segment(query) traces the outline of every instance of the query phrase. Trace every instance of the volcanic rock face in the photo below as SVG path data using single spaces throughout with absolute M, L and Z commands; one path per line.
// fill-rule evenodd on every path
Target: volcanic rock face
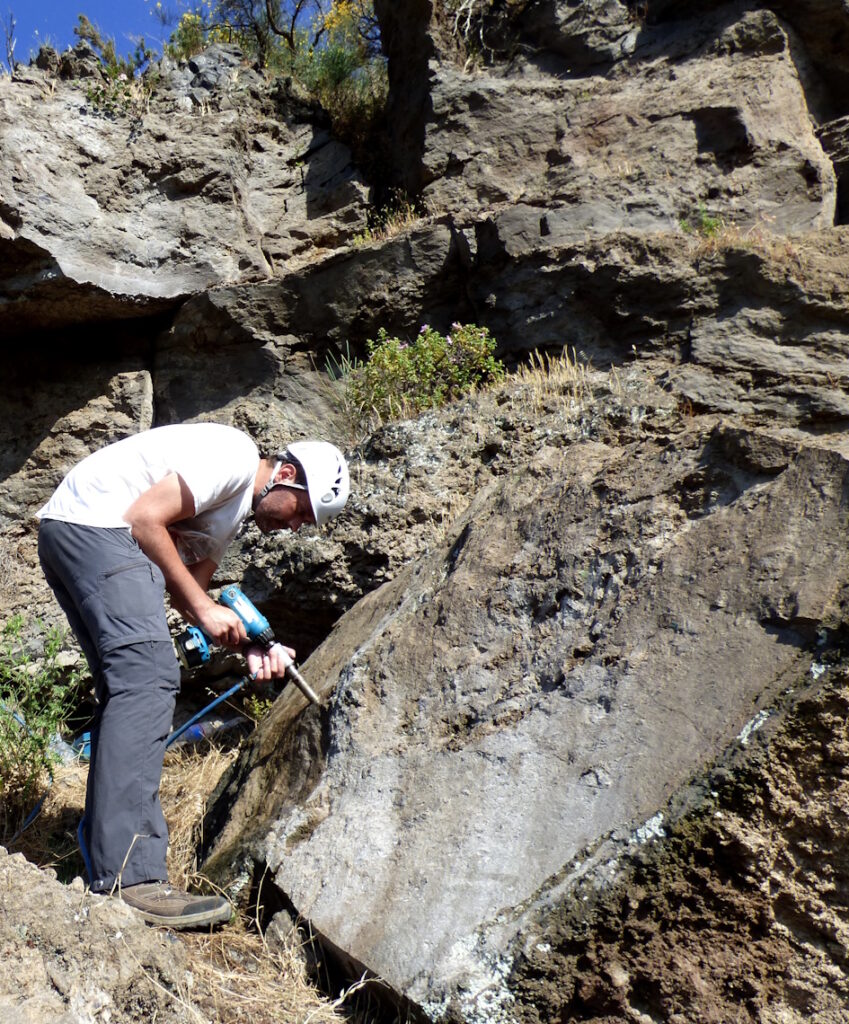
M 490 72 L 454 69 L 454 63 L 432 61 L 429 103 L 421 102 L 421 63 L 409 52 L 416 36 L 387 12 L 391 41 L 402 54 L 399 88 L 418 104 L 422 162 L 408 171 L 409 185 L 421 187 L 434 208 L 477 212 L 496 205 L 521 202 L 547 209 L 565 207 L 573 233 L 603 233 L 622 228 L 669 230 L 701 205 L 717 208 L 742 227 L 762 222 L 779 231 L 803 231 L 833 223 L 835 195 L 834 172 L 815 136 L 805 91 L 819 93 L 794 56 L 795 30 L 764 5 L 723 5 L 706 16 L 702 4 L 689 15 L 685 4 L 675 21 L 640 20 L 634 6 L 616 2 L 575 5 L 550 2 L 484 5 L 471 2 L 461 5 L 470 16 L 453 18 L 453 30 L 496 57 Z M 400 138 L 399 146 L 410 149 L 409 132 Z M 411 7 L 401 17 L 416 17 Z M 439 34 L 431 48 L 439 52 Z
M 237 580 L 309 659 L 303 672 L 329 703 L 320 713 L 287 692 L 248 743 L 208 815 L 204 867 L 226 885 L 265 872 L 324 942 L 355 968 L 377 972 L 412 1011 L 443 1022 L 844 1021 L 849 1004 L 845 762 L 849 330 L 846 207 L 849 17 L 839 0 L 761 3 L 376 0 L 392 83 L 385 179 L 419 197 L 431 215 L 396 238 L 353 244 L 366 219 L 366 187 L 320 113 L 285 81 L 269 85 L 232 50 L 217 48 L 182 67 L 164 63 L 149 105 L 104 116 L 85 95 L 99 72 L 85 55 L 43 60 L 0 84 L 0 314 L 6 345 L 0 471 L 4 616 L 18 610 L 59 618 L 37 572 L 33 514 L 67 469 L 91 448 L 152 424 L 211 418 L 246 428 L 267 452 L 298 435 L 329 436 L 351 452 L 353 499 L 332 530 L 306 537 L 263 538 L 249 528 L 220 567 L 218 581 Z M 386 330 L 411 338 L 425 322 L 448 332 L 454 320 L 488 325 L 508 361 L 569 350 L 598 371 L 560 362 L 417 420 L 353 437 L 323 366 Z
M 0 84 L 0 260 L 10 268 L 3 276 L 0 311 L 4 332 L 152 313 L 215 284 L 265 278 L 317 249 L 335 246 L 364 226 L 364 190 L 346 151 L 315 119 L 314 110 L 281 92 L 271 95 L 261 76 L 243 67 L 240 52 L 221 46 L 179 69 L 166 64 L 156 85 L 156 103 L 144 94 L 114 114 L 93 95 L 90 78 L 59 86 L 51 73 L 31 66 Z

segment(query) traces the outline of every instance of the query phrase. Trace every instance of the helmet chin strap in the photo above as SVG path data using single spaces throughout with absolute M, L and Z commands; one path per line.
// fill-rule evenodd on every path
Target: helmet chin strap
M 264 497 L 275 485 L 275 478 L 279 469 L 283 464 L 282 460 L 277 460 L 270 477 L 268 481 L 257 497 L 256 504 L 258 504 Z
M 255 505 L 258 505 L 265 495 L 276 486 L 287 486 L 296 489 L 308 491 L 307 487 L 301 484 L 294 482 L 276 483 L 275 478 L 277 473 L 283 464 L 283 460 L 277 460 L 272 471 L 270 478 L 257 497 Z

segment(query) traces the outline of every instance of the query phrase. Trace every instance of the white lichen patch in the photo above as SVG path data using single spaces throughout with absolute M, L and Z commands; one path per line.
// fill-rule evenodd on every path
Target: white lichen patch
M 630 844 L 637 844 L 642 845 L 653 839 L 665 837 L 666 833 L 662 826 L 664 818 L 662 813 L 659 812 L 646 821 L 643 825 L 636 829 L 630 840 Z
M 472 935 L 461 939 L 453 945 L 446 958 L 445 973 L 457 972 L 455 976 L 461 979 L 456 986 L 453 1000 L 465 1024 L 518 1024 L 512 1010 L 515 1000 L 507 985 L 513 961 L 505 955 L 496 955 L 487 945 L 484 937 Z M 422 1002 L 422 1009 L 431 1020 L 437 1021 L 448 1011 L 449 999 L 445 998 Z
M 742 746 L 746 746 L 752 734 L 762 727 L 769 717 L 771 712 L 765 710 L 760 710 L 744 727 L 738 735 L 737 739 Z

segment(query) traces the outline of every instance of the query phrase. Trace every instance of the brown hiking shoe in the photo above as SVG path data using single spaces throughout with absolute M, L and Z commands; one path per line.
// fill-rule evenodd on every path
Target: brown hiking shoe
M 178 929 L 200 927 L 228 921 L 231 915 L 231 906 L 224 897 L 194 895 L 173 888 L 166 882 L 149 882 L 122 888 L 120 894 L 123 901 L 138 911 L 146 922 Z

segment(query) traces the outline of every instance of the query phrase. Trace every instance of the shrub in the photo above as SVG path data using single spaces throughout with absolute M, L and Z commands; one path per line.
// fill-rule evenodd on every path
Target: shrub
M 367 358 L 364 362 L 347 360 L 328 368 L 333 377 L 343 377 L 346 406 L 359 426 L 376 425 L 391 419 L 414 415 L 426 409 L 438 407 L 483 383 L 495 382 L 504 379 L 504 366 L 493 355 L 496 345 L 487 328 L 454 323 L 450 334 L 444 336 L 428 325 L 422 326 L 416 339 L 411 343 L 388 335 L 384 328 L 379 331 L 377 340 L 367 341 Z
M 201 52 L 207 44 L 207 30 L 203 22 L 201 15 L 195 12 L 185 12 L 181 17 L 168 42 L 165 46 L 165 52 L 175 60 L 187 60 Z
M 86 91 L 86 98 L 91 105 L 107 114 L 128 113 L 135 105 L 141 113 L 149 100 L 152 83 L 137 76 L 154 57 L 154 53 L 146 46 L 143 38 L 139 40 L 133 53 L 121 58 L 117 53 L 114 39 L 103 37 L 99 29 L 85 15 L 80 14 L 73 33 L 81 40 L 88 42 L 98 55 L 102 66 L 104 77 L 102 81 L 89 85 Z
M 81 675 L 75 671 L 69 672 L 58 663 L 65 633 L 55 627 L 44 634 L 44 653 L 39 665 L 29 653 L 23 636 L 24 618 L 17 614 L 4 625 L 0 637 L 0 799 L 0 836 L 4 842 L 20 827 L 35 802 L 37 793 L 58 757 L 53 748 L 57 735 L 76 706 Z
M 722 216 L 709 214 L 703 203 L 699 203 L 695 211 L 688 217 L 684 217 L 679 220 L 680 227 L 686 233 L 690 234 L 694 233 L 704 238 L 710 239 L 719 234 L 725 226 Z
M 365 164 L 372 158 L 374 128 L 385 108 L 388 92 L 388 77 L 385 59 L 380 55 L 372 5 L 364 0 L 336 0 L 326 15 L 315 24 L 313 33 L 299 32 L 292 35 L 292 48 L 285 70 L 293 74 L 314 96 L 329 115 L 335 134 L 353 150 L 358 163 Z
M 380 52 L 379 31 L 371 0 L 333 0 L 328 4 L 305 2 L 289 5 L 269 0 L 206 0 L 202 5 L 183 14 L 164 49 L 175 59 L 189 59 L 213 42 L 233 42 L 270 74 L 289 75 L 298 80 L 328 112 L 335 133 L 353 149 L 360 162 L 371 154 L 374 126 L 385 107 L 388 90 L 386 63 Z

